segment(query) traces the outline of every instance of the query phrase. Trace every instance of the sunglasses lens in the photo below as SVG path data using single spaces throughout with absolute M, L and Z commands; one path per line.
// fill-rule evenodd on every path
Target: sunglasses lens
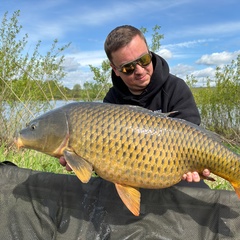
M 150 54 L 146 54 L 144 55 L 139 59 L 137 63 L 141 65 L 142 66 L 148 66 L 146 65 L 150 64 L 151 60 L 151 55 Z
M 131 63 L 130 63 L 128 64 L 127 64 L 123 66 L 122 67 L 121 72 L 126 73 L 124 74 L 129 74 L 129 75 L 133 73 L 135 69 L 135 64 Z
M 150 64 L 151 63 L 152 55 L 149 53 L 148 53 L 144 55 L 138 59 L 132 62 L 126 64 L 122 66 L 120 71 L 125 74 L 127 75 L 131 75 L 134 71 L 137 63 L 138 64 L 141 66 L 146 66 Z

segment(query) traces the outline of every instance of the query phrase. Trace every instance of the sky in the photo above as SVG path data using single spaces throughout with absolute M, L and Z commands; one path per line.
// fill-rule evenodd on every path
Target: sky
M 8 11 L 8 17 L 11 17 L 14 11 L 20 10 L 19 22 L 22 26 L 21 34 L 28 34 L 28 51 L 31 53 L 39 40 L 41 40 L 40 52 L 45 55 L 50 49 L 54 39 L 58 39 L 58 47 L 71 43 L 69 48 L 63 52 L 65 57 L 64 68 L 67 74 L 62 81 L 64 86 L 71 88 L 76 84 L 83 85 L 85 81 L 92 81 L 94 74 L 90 71 L 89 64 L 98 68 L 106 57 L 103 46 L 108 33 L 116 27 L 125 24 L 132 25 L 138 28 L 147 28 L 146 39 L 150 45 L 152 29 L 155 25 L 161 26 L 160 33 L 165 36 L 161 41 L 161 47 L 157 53 L 168 61 L 171 73 L 185 79 L 187 75 L 194 75 L 198 80 L 200 85 L 204 85 L 207 77 L 213 78 L 217 66 L 223 66 L 232 62 L 240 53 L 240 0 L 152 0 L 124 1 L 107 0 L 103 1 L 97 0 L 88 1 L 78 0 L 43 0 L 39 1 L 33 0 L 0 0 L 0 10 L 1 22 L 4 13 Z

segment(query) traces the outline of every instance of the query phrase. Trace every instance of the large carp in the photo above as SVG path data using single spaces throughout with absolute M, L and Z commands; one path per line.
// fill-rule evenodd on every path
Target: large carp
M 206 168 L 215 174 L 229 181 L 240 198 L 240 156 L 229 150 L 218 141 L 214 135 L 196 125 L 183 120 L 172 118 L 158 112 L 154 112 L 137 106 L 119 105 L 103 103 L 71 103 L 64 106 L 48 112 L 33 120 L 15 136 L 15 142 L 19 148 L 23 147 L 36 150 L 58 158 L 63 155 L 70 166 L 81 181 L 87 183 L 91 177 L 93 170 L 102 178 L 114 183 L 120 197 L 130 211 L 135 215 L 139 215 L 140 207 L 140 193 L 137 188 L 157 189 L 169 187 L 179 182 L 183 174 L 193 170 L 200 173 Z

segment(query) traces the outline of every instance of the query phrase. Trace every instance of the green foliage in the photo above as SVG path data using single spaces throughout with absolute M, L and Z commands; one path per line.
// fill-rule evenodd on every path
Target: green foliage
M 159 50 L 161 46 L 161 41 L 164 37 L 164 35 L 159 33 L 161 27 L 159 25 L 155 25 L 152 29 L 153 33 L 152 34 L 151 44 L 149 45 L 148 46 L 151 51 L 155 52 L 159 51 Z M 144 33 L 142 34 L 146 34 L 148 32 L 147 28 L 141 27 L 140 30 Z
M 11 136 L 16 127 L 22 120 L 26 121 L 36 113 L 52 107 L 48 102 L 56 96 L 59 98 L 66 98 L 65 95 L 66 89 L 60 84 L 60 80 L 65 76 L 62 65 L 65 57 L 60 54 L 70 45 L 68 44 L 59 48 L 57 46 L 58 41 L 54 40 L 50 50 L 44 55 L 40 54 L 40 49 L 41 41 L 38 41 L 31 55 L 26 51 L 28 35 L 26 34 L 20 37 L 22 26 L 17 22 L 21 11 L 15 11 L 9 20 L 7 16 L 7 12 L 4 14 L 0 28 L 0 113 L 0 123 L 3 128 L 0 134 L 0 141 L 10 141 L 9 136 Z
M 111 67 L 110 66 L 109 60 L 104 60 L 101 65 L 101 68 L 95 67 L 91 65 L 89 65 L 90 69 L 93 73 L 94 75 L 93 80 L 94 78 L 95 83 L 91 82 L 85 82 L 84 87 L 84 91 L 82 91 L 82 96 L 83 100 L 88 101 L 95 101 L 101 99 L 103 99 L 111 85 L 110 82 Z
M 68 45 L 61 48 L 57 48 L 58 41 L 54 40 L 51 49 L 45 55 L 41 55 L 39 52 L 41 41 L 38 42 L 30 57 L 29 53 L 24 54 L 24 51 L 28 42 L 27 41 L 28 36 L 26 33 L 23 38 L 18 40 L 18 36 L 20 33 L 22 26 L 18 26 L 18 18 L 21 11 L 16 11 L 8 22 L 7 14 L 5 12 L 0 30 L 1 45 L 0 48 L 0 57 L 1 61 L 0 78 L 1 82 L 0 89 L 3 99 L 9 101 L 15 100 L 26 101 L 40 100 L 44 99 L 47 100 L 52 99 L 55 92 L 63 93 L 60 88 L 58 81 L 65 76 L 65 72 L 63 71 L 62 64 L 64 60 L 64 56 L 59 56 L 62 51 L 66 49 Z M 55 86 L 54 89 L 51 89 L 53 82 Z M 46 89 L 49 94 L 46 94 Z M 42 85 L 46 82 L 45 86 Z
M 211 189 L 222 190 L 230 190 L 234 191 L 234 190 L 231 184 L 226 180 L 213 174 L 211 174 L 211 177 L 216 181 L 212 181 L 204 180 L 204 181 Z
M 68 173 L 59 163 L 59 160 L 50 156 L 41 153 L 36 151 L 28 150 L 15 151 L 13 148 L 10 152 L 9 150 L 6 146 L 2 145 L 0 147 L 0 161 L 4 161 L 7 160 L 12 162 L 18 166 L 22 168 L 32 169 L 37 171 L 41 171 L 59 173 L 65 174 Z
M 80 84 L 75 84 L 71 92 L 71 97 L 74 99 L 80 98 L 81 97 L 81 93 L 82 89 Z
M 201 114 L 202 120 L 202 124 L 207 128 L 224 136 L 229 139 L 235 140 L 236 142 L 240 143 L 240 107 L 239 109 L 240 101 L 240 54 L 235 61 L 234 59 L 231 64 L 223 67 L 216 67 L 215 79 L 207 78 L 207 87 L 198 88 L 194 88 L 191 86 L 197 82 L 193 75 L 188 79 L 188 83 L 189 83 L 192 88 L 193 93 Z

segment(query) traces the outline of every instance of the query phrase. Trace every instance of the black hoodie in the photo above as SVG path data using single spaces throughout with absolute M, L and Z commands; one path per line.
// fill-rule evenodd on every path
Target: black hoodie
M 137 105 L 152 110 L 160 110 L 164 113 L 175 111 L 178 113 L 170 116 L 187 120 L 198 125 L 200 124 L 200 117 L 199 112 L 197 108 L 192 94 L 189 88 L 185 82 L 181 79 L 169 73 L 169 67 L 166 61 L 161 57 L 153 53 L 152 54 L 152 58 L 153 66 L 154 70 L 149 84 L 146 88 L 141 95 L 133 95 L 125 84 L 120 77 L 116 76 L 113 70 L 112 73 L 112 80 L 113 86 L 108 92 L 103 101 L 105 102 L 117 104 L 124 104 Z

